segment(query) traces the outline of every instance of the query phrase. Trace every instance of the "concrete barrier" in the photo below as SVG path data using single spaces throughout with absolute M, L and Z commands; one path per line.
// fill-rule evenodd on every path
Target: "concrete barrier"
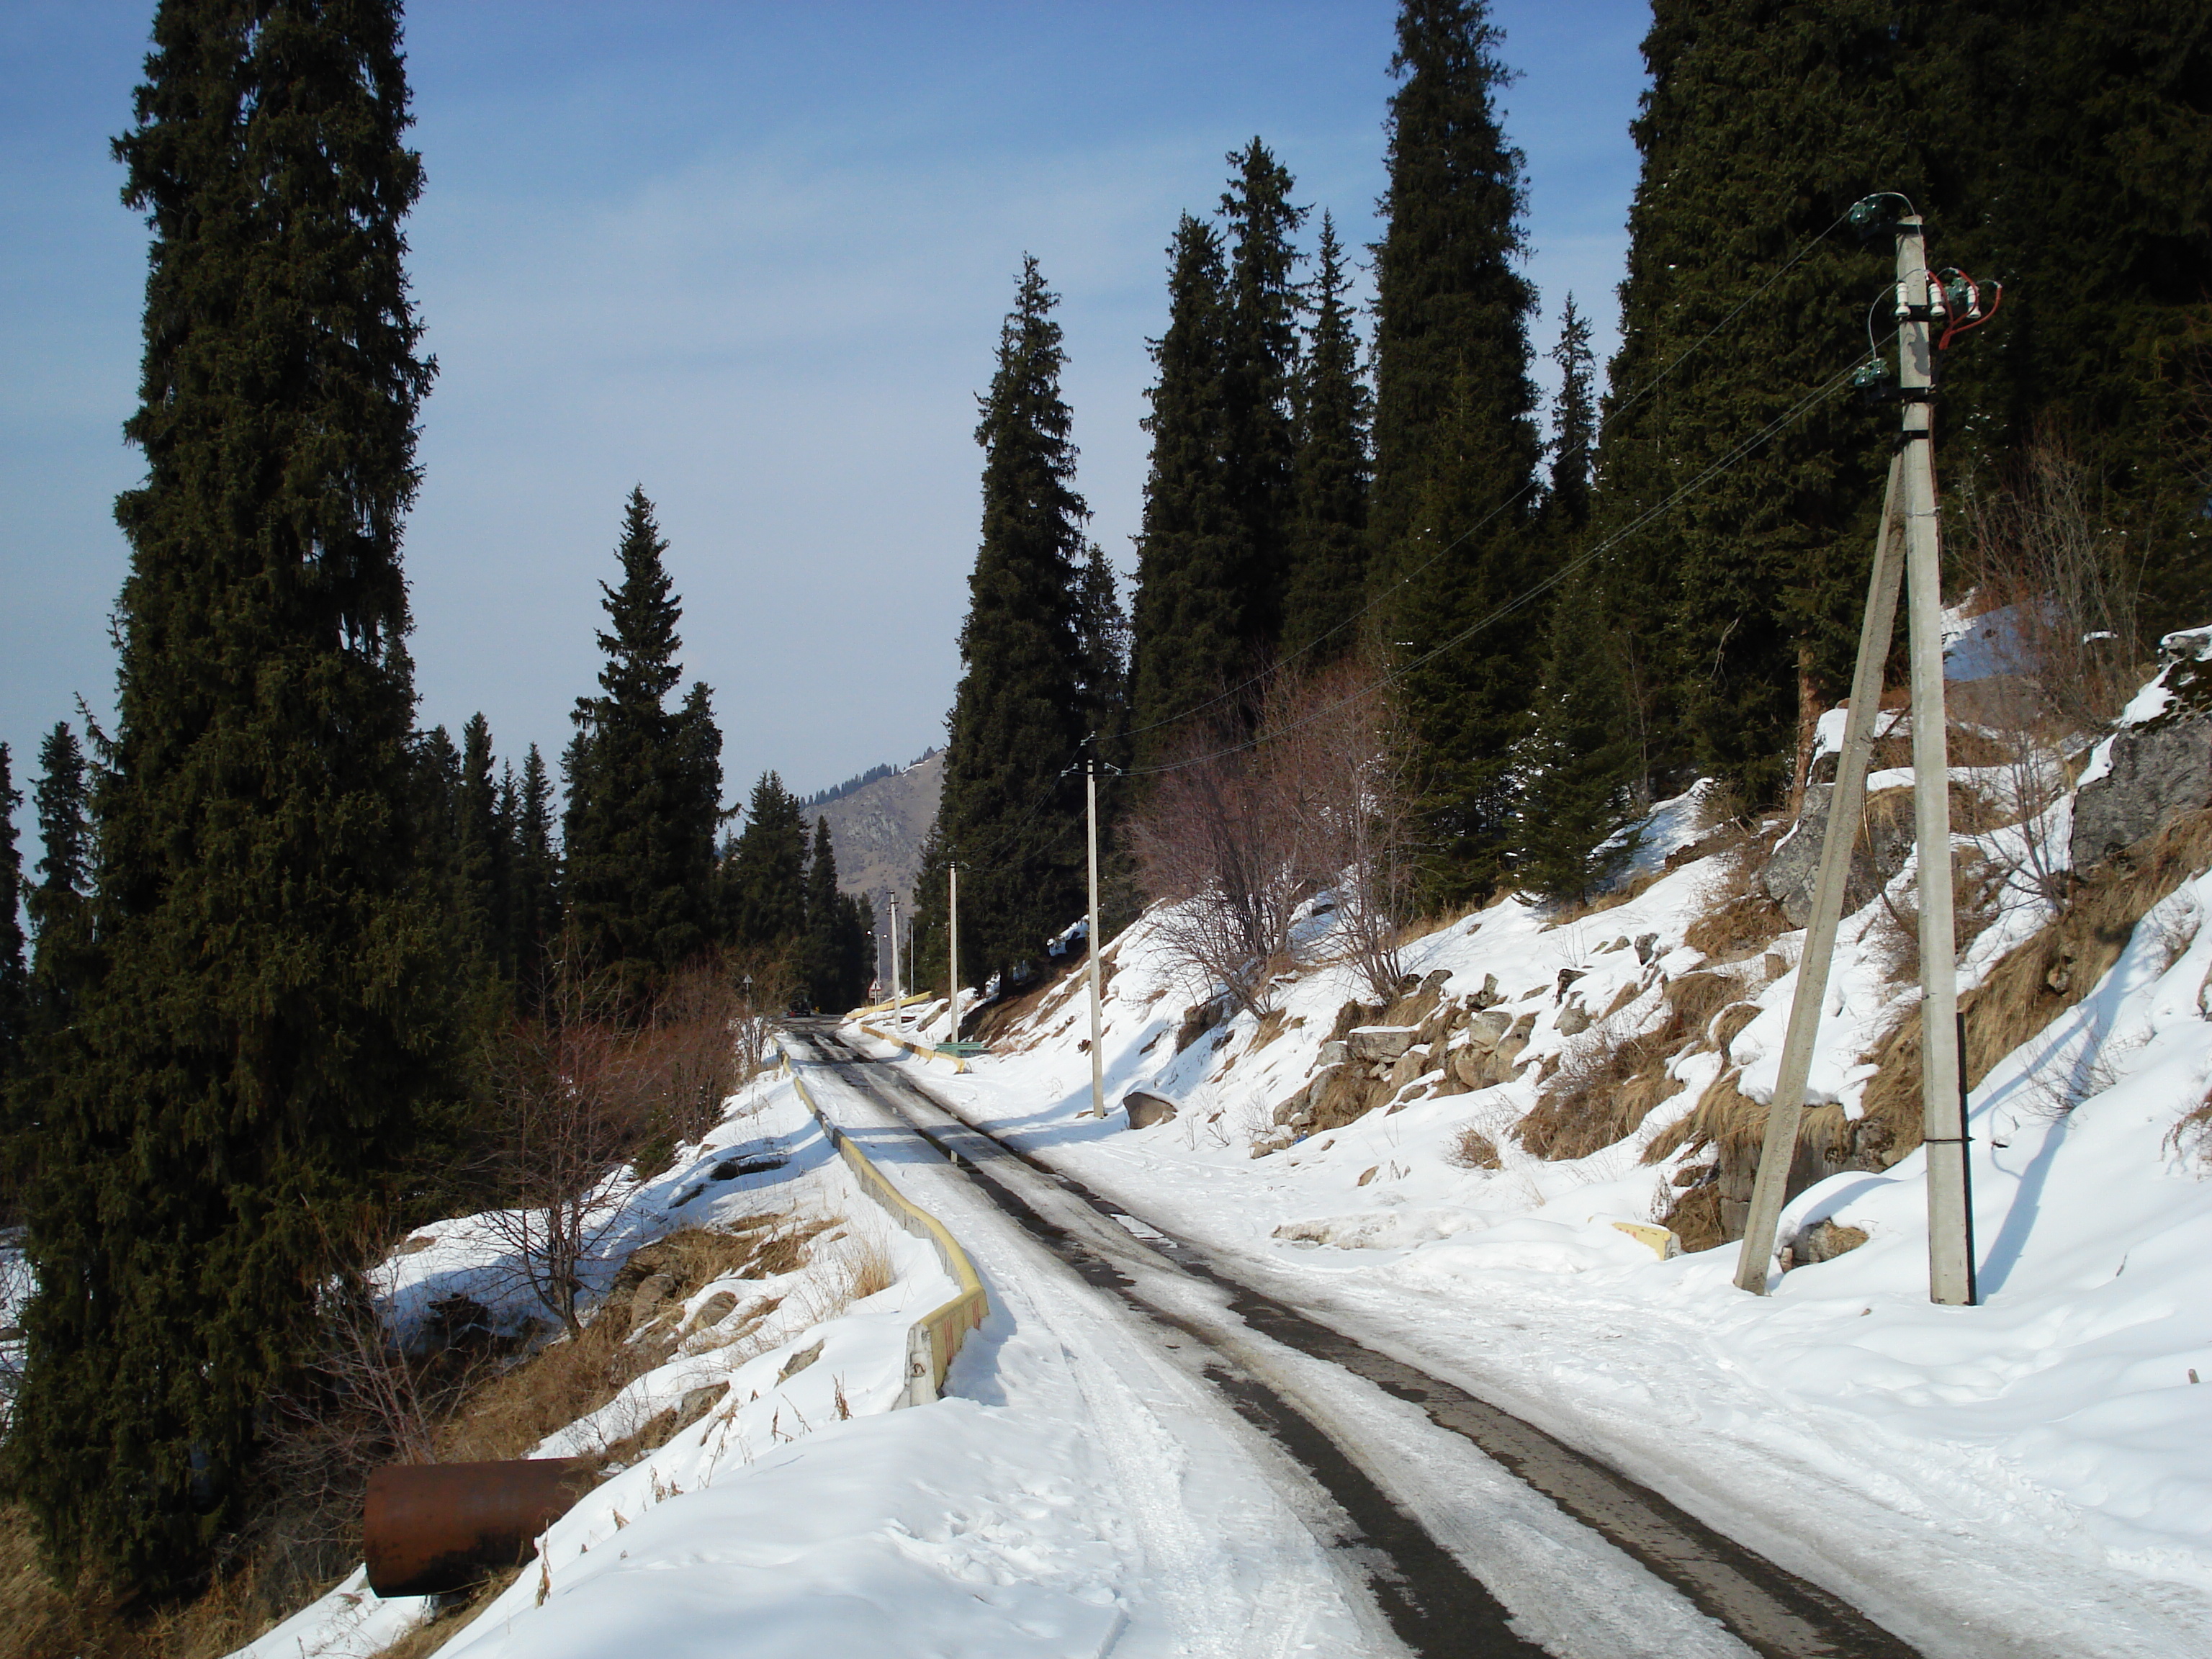
M 864 1021 L 855 1021 L 860 1030 L 869 1036 L 906 1049 L 922 1058 L 943 1060 L 952 1065 L 957 1074 L 969 1070 L 967 1059 L 963 1054 L 942 1053 L 937 1046 L 882 1030 Z
M 938 1399 L 946 1373 L 969 1332 L 980 1327 L 989 1312 L 987 1297 L 972 1263 L 947 1228 L 906 1197 L 820 1108 L 787 1054 L 784 1060 L 800 1098 L 868 1195 L 906 1231 L 931 1243 L 948 1275 L 960 1289 L 953 1297 L 915 1321 L 908 1337 L 907 1392 L 901 1404 L 922 1405 Z

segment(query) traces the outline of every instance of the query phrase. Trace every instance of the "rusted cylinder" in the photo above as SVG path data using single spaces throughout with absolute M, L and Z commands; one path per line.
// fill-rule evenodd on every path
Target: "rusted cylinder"
M 387 1466 L 370 1474 L 364 1507 L 363 1540 L 369 1587 L 380 1597 L 459 1590 L 492 1571 L 528 1561 L 533 1540 L 594 1484 L 592 1460 L 539 1459 L 437 1465 Z

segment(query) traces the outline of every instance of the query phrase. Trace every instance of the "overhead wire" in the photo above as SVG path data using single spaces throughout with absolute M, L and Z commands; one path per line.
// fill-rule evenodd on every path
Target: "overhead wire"
M 1532 478 L 1386 587 L 1368 597 L 1359 607 L 1265 672 L 1174 715 L 1124 729 L 1114 736 L 1117 742 L 1193 719 L 1257 687 L 1273 673 L 1306 655 L 1362 618 L 1536 489 L 1538 480 Z M 1652 393 L 1680 367 L 1732 323 L 1850 218 L 1849 210 L 1799 247 L 1759 286 L 1640 386 L 1605 413 L 1601 425 L 1608 425 Z
M 1664 514 L 1738 462 L 1846 383 L 1859 366 L 1856 361 L 1831 377 L 1778 417 L 1714 461 L 1668 497 L 1610 536 L 1419 656 L 1396 666 L 1366 686 L 1267 734 L 1270 739 L 1289 733 L 1401 682 L 1412 672 L 1527 605 Z M 1206 753 L 1156 766 L 1128 769 L 1131 777 L 1161 775 L 1253 749 L 1262 740 L 1256 736 Z

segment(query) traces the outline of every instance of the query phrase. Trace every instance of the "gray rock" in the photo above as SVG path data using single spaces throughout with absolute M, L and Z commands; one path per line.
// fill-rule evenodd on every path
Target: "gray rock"
M 1478 1053 L 1489 1053 L 1512 1030 L 1514 1020 L 1512 1015 L 1502 1010 L 1491 1007 L 1476 1015 L 1469 1024 L 1468 1046 Z
M 1638 935 L 1634 942 L 1634 948 L 1640 963 L 1649 965 L 1654 957 L 1658 934 L 1655 932 Z
M 1761 874 L 1761 885 L 1794 927 L 1805 927 L 1810 921 L 1816 879 L 1827 828 L 1832 786 L 1817 785 L 1807 789 L 1803 810 L 1796 826 L 1776 848 Z M 1844 910 L 1847 915 L 1870 902 L 1884 884 L 1903 868 L 1912 842 L 1912 825 L 1908 793 L 1886 791 L 1869 801 L 1869 829 L 1856 839 L 1846 878 Z
M 631 1297 L 630 1307 L 633 1321 L 639 1321 L 647 1318 L 674 1286 L 674 1278 L 665 1273 L 654 1273 L 639 1284 Z
M 1558 1030 L 1564 1036 L 1571 1036 L 1578 1035 L 1589 1030 L 1592 1023 L 1589 1014 L 1579 1002 L 1570 1002 L 1561 1010 L 1556 1023 Z
M 1152 1127 L 1155 1124 L 1174 1121 L 1179 1114 L 1176 1103 L 1162 1097 L 1139 1090 L 1126 1096 L 1123 1102 L 1130 1129 L 1139 1129 Z
M 818 1340 L 807 1348 L 792 1354 L 779 1370 L 776 1380 L 781 1383 L 811 1366 L 819 1359 L 824 1345 L 823 1340 Z
M 1322 1044 L 1317 1055 L 1317 1065 L 1324 1066 L 1342 1064 L 1351 1058 L 1348 1042 L 1342 1040 L 1331 1040 Z
M 1833 1259 L 1865 1243 L 1869 1236 L 1864 1231 L 1825 1219 L 1799 1231 L 1791 1243 L 1791 1254 L 1794 1265 L 1811 1265 Z
M 1478 1010 L 1489 1008 L 1504 1000 L 1498 988 L 1495 974 L 1486 974 L 1483 986 L 1480 990 L 1472 994 L 1469 999 L 1470 1006 Z
M 1395 1061 L 1413 1045 L 1418 1031 L 1416 1026 L 1366 1026 L 1353 1029 L 1346 1039 L 1352 1059 L 1375 1062 Z
M 2179 814 L 2212 805 L 2212 665 L 2197 654 L 2212 646 L 2212 631 L 2199 629 L 2167 636 L 2160 648 L 2166 665 L 2155 682 L 2168 694 L 2165 710 L 2141 724 L 2123 727 L 2112 738 L 2109 771 L 2079 789 L 2074 811 L 2070 852 L 2073 868 L 2079 873 L 2112 859 Z

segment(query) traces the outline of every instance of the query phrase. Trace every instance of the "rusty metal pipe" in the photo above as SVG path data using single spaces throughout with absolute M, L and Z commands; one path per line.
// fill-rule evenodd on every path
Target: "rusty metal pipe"
M 500 1568 L 520 1565 L 530 1559 L 533 1540 L 596 1483 L 594 1459 L 537 1459 L 437 1465 L 389 1466 L 374 1471 L 368 1480 L 363 1516 L 364 1552 L 370 1588 L 380 1596 L 420 1595 L 458 1590 Z

